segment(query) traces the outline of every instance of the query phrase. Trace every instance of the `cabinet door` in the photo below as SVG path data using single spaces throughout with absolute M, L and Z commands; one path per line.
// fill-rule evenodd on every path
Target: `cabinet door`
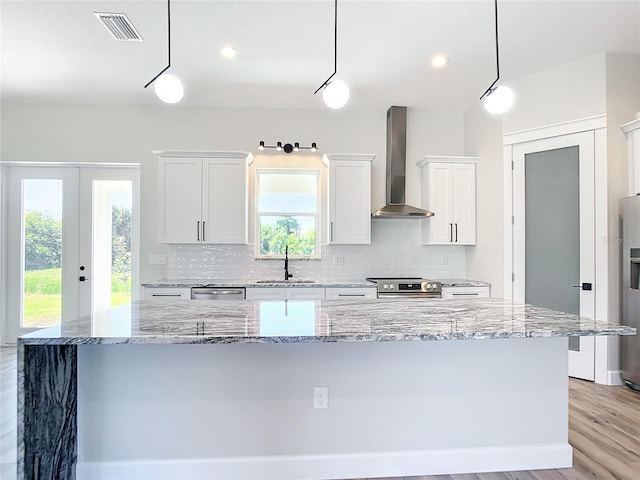
M 329 223 L 328 228 L 328 244 L 371 244 L 371 161 L 349 161 L 331 160 L 329 170 L 328 193 Z
M 159 158 L 159 242 L 166 243 L 200 243 L 201 224 L 202 158 Z
M 485 286 L 483 287 L 442 287 L 442 299 L 455 298 L 469 298 L 490 297 L 490 286 Z
M 453 164 L 452 179 L 453 182 L 452 197 L 453 221 L 454 225 L 454 243 L 465 245 L 474 245 L 476 242 L 476 195 L 475 164 Z
M 247 195 L 247 164 L 245 159 L 205 158 L 203 164 L 202 243 L 233 244 L 247 244 L 247 239 L 248 200 Z
M 246 288 L 246 300 L 285 300 L 285 287 L 274 287 L 276 288 L 268 287 L 262 288 L 258 287 L 254 288 L 253 287 L 249 288 Z
M 186 287 L 181 288 L 165 287 L 143 287 L 143 299 L 148 300 L 190 300 L 191 296 L 191 289 Z
M 376 288 L 357 288 L 359 287 L 352 288 L 333 287 L 329 288 L 326 288 L 326 300 L 345 300 L 368 299 L 373 299 L 377 298 L 377 292 Z
M 325 300 L 325 289 L 320 287 L 287 287 L 285 290 L 285 298 L 293 300 Z
M 452 189 L 452 165 L 445 163 L 429 163 L 428 168 L 428 204 L 426 208 L 434 212 L 434 216 L 423 220 L 428 227 L 428 243 L 433 244 L 448 244 L 452 243 L 454 237 L 453 212 L 452 200 L 453 196 Z

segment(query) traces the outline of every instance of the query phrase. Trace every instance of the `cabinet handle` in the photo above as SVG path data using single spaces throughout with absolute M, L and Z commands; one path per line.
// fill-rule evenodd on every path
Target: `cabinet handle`
M 330 241 L 333 242 L 333 222 L 330 222 Z
M 151 294 L 152 297 L 180 297 L 183 295 L 179 294 Z
M 339 293 L 338 296 L 341 297 L 365 297 L 365 294 L 343 294 Z
M 452 293 L 453 296 L 477 296 L 480 294 L 476 292 L 473 293 Z
M 206 222 L 204 220 L 202 223 L 202 240 L 203 242 L 207 241 L 205 239 L 205 226 Z
M 453 223 L 450 223 L 450 242 L 453 242 Z
M 455 241 L 457 244 L 458 240 L 458 225 L 459 224 L 455 223 Z
M 200 241 L 200 221 L 197 221 L 197 241 Z

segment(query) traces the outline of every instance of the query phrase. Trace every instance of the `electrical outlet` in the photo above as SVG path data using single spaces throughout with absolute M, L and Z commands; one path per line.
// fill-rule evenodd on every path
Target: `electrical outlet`
M 344 263 L 344 256 L 342 255 L 335 255 L 334 258 L 334 264 L 337 265 L 343 265 Z
M 443 265 L 447 265 L 448 263 L 448 257 L 446 255 L 442 255 L 440 259 L 440 264 Z
M 328 409 L 328 387 L 314 387 L 314 409 Z
M 149 264 L 154 265 L 165 265 L 166 263 L 166 255 L 162 254 L 153 254 L 149 255 Z

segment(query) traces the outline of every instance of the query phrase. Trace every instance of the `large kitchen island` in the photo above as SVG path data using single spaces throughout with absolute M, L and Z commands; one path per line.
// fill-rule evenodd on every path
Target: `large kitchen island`
M 18 344 L 18 479 L 75 479 L 343 479 L 570 467 L 573 453 L 568 441 L 567 345 L 569 336 L 632 335 L 635 329 L 503 300 L 489 298 L 472 300 L 258 301 L 234 302 L 136 302 L 21 337 Z

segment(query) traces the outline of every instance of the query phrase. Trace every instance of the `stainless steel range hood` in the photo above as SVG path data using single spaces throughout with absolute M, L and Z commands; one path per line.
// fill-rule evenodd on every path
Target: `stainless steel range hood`
M 407 107 L 399 106 L 391 106 L 387 112 L 387 146 L 386 159 L 387 163 L 386 174 L 386 205 L 372 213 L 371 218 L 376 219 L 399 218 L 403 219 L 410 218 L 423 218 L 433 216 L 432 212 L 405 204 L 406 172 L 406 142 L 407 120 Z

